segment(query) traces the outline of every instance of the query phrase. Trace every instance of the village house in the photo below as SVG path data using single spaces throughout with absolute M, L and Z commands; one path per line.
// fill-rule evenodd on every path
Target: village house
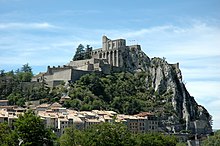
M 65 128 L 69 127 L 73 125 L 78 129 L 80 130 L 85 129 L 91 126 L 91 125 L 98 124 L 105 122 L 117 122 L 124 123 L 132 133 L 145 133 L 151 131 L 155 132 L 158 131 L 158 121 L 156 117 L 151 113 L 141 113 L 137 115 L 129 115 L 117 114 L 116 112 L 112 111 L 97 110 L 87 111 L 77 111 L 69 109 L 67 109 L 63 107 L 58 103 L 56 102 L 52 104 L 41 104 L 37 106 L 36 105 L 35 111 L 36 115 L 38 115 L 43 121 L 43 122 L 47 128 L 52 128 L 53 132 L 58 136 L 60 136 L 65 132 Z M 0 123 L 7 122 L 11 128 L 14 128 L 13 124 L 20 114 L 22 114 L 28 109 L 19 107 L 13 107 L 9 108 L 6 106 L 2 106 L 0 109 Z

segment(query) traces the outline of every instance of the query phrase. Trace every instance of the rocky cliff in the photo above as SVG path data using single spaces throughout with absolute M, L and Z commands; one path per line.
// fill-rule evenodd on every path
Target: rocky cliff
M 141 50 L 131 50 L 123 54 L 125 70 L 133 72 L 138 72 L 142 71 L 147 72 L 148 76 L 146 78 L 146 87 L 150 89 L 154 89 L 159 95 L 168 95 L 169 98 L 161 99 L 160 98 L 161 102 L 167 102 L 167 105 L 171 105 L 172 111 L 170 115 L 164 115 L 163 113 L 164 107 L 156 109 L 155 110 L 156 113 L 159 113 L 162 122 L 161 124 L 165 130 L 173 132 L 183 131 L 187 132 L 204 134 L 205 133 L 209 133 L 212 131 L 211 122 L 211 116 L 206 109 L 202 106 L 197 104 L 194 98 L 190 95 L 185 86 L 182 80 L 182 76 L 181 71 L 179 67 L 179 63 L 175 64 L 169 64 L 165 59 L 157 58 L 156 57 L 151 59 Z

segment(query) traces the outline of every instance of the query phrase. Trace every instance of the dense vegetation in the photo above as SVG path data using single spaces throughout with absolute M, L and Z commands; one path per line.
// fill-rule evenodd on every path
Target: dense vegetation
M 46 82 L 38 83 L 30 82 L 33 75 L 31 67 L 27 64 L 25 64 L 19 69 L 15 71 L 6 72 L 3 70 L 0 71 L 0 99 L 8 99 L 10 105 L 15 105 L 24 106 L 25 101 L 34 100 L 40 100 L 41 103 L 46 102 L 51 103 L 59 100 L 62 95 L 67 94 L 69 95 L 71 99 L 63 103 L 65 107 L 77 110 L 91 110 L 95 109 L 104 110 L 113 110 L 119 113 L 130 114 L 135 114 L 144 111 L 151 111 L 158 115 L 158 117 L 164 120 L 169 116 L 176 115 L 171 103 L 173 94 L 171 90 L 159 94 L 151 85 L 152 80 L 150 76 L 147 72 L 129 73 L 130 72 L 113 73 L 109 75 L 95 74 L 88 74 L 82 77 L 77 81 L 66 86 L 64 83 L 52 89 L 47 88 Z M 126 128 L 119 124 L 110 124 L 101 124 L 83 131 L 79 131 L 72 127 L 68 128 L 63 136 L 59 140 L 60 145 L 105 145 L 107 141 L 111 145 L 172 145 L 176 142 L 175 138 L 171 138 L 160 134 L 132 134 L 128 132 Z M 27 113 L 23 116 L 19 117 L 15 125 L 16 129 L 12 130 L 7 124 L 1 123 L 0 126 L 0 145 L 18 145 L 20 139 L 23 143 L 23 145 L 35 145 L 45 143 L 48 145 L 53 144 L 52 142 L 55 138 L 49 129 L 45 128 L 41 120 L 33 115 L 33 113 Z M 216 143 L 219 138 L 218 132 L 216 135 L 211 137 L 202 144 L 206 145 Z M 34 133 L 27 133 L 35 131 L 34 134 L 40 133 L 43 135 L 31 135 Z
M 168 116 L 175 113 L 171 104 L 172 95 L 172 91 L 169 91 L 162 94 L 158 94 L 151 86 L 150 77 L 147 72 L 141 72 L 133 74 L 128 72 L 114 73 L 110 75 L 90 74 L 85 75 L 80 78 L 77 82 L 70 84 L 67 89 L 63 84 L 52 89 L 47 88 L 45 83 L 36 83 L 30 82 L 33 75 L 31 69 L 31 67 L 26 63 L 20 70 L 7 72 L 5 73 L 2 69 L 0 76 L 0 99 L 8 99 L 11 105 L 15 105 L 24 106 L 25 101 L 34 100 L 39 100 L 42 102 L 50 102 L 59 101 L 60 97 L 64 94 L 68 94 L 71 98 L 71 100 L 65 102 L 64 106 L 68 108 L 72 108 L 78 110 L 89 110 L 98 109 L 113 110 L 119 113 L 130 114 L 134 114 L 138 113 L 142 111 L 150 111 L 154 112 L 160 116 L 163 112 L 163 116 Z M 149 82 L 146 82 L 146 78 L 148 78 Z
M 6 123 L 0 123 L 0 145 L 3 146 L 16 146 L 20 144 L 22 144 L 22 146 L 41 146 L 44 144 L 48 145 L 53 145 L 53 143 L 56 138 L 54 134 L 53 134 L 51 130 L 46 128 L 43 122 L 40 118 L 40 117 L 35 116 L 35 114 L 31 111 L 27 111 L 29 112 L 24 113 L 24 115 L 20 115 L 13 125 L 10 125 L 11 127 Z
M 144 133 L 137 134 L 133 134 L 128 131 L 125 125 L 118 123 L 101 123 L 103 124 L 94 125 L 87 129 L 82 131 L 80 131 L 74 128 L 74 126 L 66 129 L 65 133 L 63 134 L 59 140 L 60 145 L 63 146 L 75 146 L 79 145 L 84 146 L 135 146 L 133 145 L 140 146 L 174 146 L 177 144 L 177 140 L 175 137 L 171 136 L 166 136 L 162 134 L 158 133 L 152 133 L 142 134 Z
M 214 131 L 214 135 L 210 136 L 205 140 L 202 142 L 202 146 L 219 146 L 220 144 L 220 130 L 219 130 L 215 132 Z
M 28 64 L 26 64 L 20 69 L 18 69 L 14 72 L 13 70 L 5 73 L 4 70 L 1 70 L 0 73 L 0 99 L 9 99 L 10 103 L 11 104 L 15 104 L 22 105 L 23 103 L 23 97 L 25 96 L 23 84 L 25 82 L 30 82 L 33 75 L 31 68 Z
M 147 84 L 151 83 L 146 83 L 146 79 L 148 75 L 146 72 L 140 72 L 135 74 L 122 72 L 123 73 L 116 73 L 106 76 L 94 74 L 88 74 L 82 77 L 76 83 L 72 84 L 68 91 L 71 100 L 65 102 L 64 106 L 73 108 L 77 110 L 86 110 L 99 109 L 112 110 L 116 111 L 120 113 L 129 114 L 134 114 L 138 113 L 142 111 L 150 111 L 155 112 L 159 114 L 162 112 L 168 115 L 173 112 L 171 103 L 166 101 L 170 101 L 172 97 L 172 91 L 166 92 L 160 96 L 152 87 L 147 88 Z
M 33 76 L 32 69 L 28 64 L 26 64 L 22 66 L 21 69 L 17 69 L 16 71 L 11 70 L 13 71 L 6 72 L 3 70 L 0 71 L 0 100 L 3 99 L 8 99 L 10 105 L 17 105 L 22 106 L 26 103 L 24 102 L 30 100 L 35 100 L 42 99 L 46 97 L 50 97 L 52 98 L 51 94 L 49 94 L 49 89 L 42 83 L 32 83 L 31 80 Z

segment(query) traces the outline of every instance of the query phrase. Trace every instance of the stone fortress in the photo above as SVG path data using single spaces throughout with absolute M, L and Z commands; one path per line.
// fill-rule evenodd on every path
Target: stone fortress
M 48 86 L 49 87 L 53 87 L 58 85 L 62 82 L 73 82 L 77 80 L 82 76 L 89 73 L 98 73 L 109 74 L 112 72 L 119 72 L 125 70 L 127 67 L 125 62 L 126 57 L 129 52 L 136 52 L 141 50 L 141 49 L 140 45 L 135 45 L 127 46 L 126 44 L 126 40 L 124 39 L 120 39 L 112 40 L 106 37 L 106 36 L 102 36 L 102 48 L 100 48 L 92 50 L 86 50 L 86 53 L 89 53 L 90 57 L 90 59 L 77 60 L 73 60 L 68 63 L 65 65 L 56 67 L 54 66 L 52 67 L 48 66 L 47 71 L 48 72 L 38 74 L 32 78 L 33 83 L 34 82 L 46 82 Z

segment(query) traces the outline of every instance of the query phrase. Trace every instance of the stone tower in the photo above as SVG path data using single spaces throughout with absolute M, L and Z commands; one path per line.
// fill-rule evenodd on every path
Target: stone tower
M 102 38 L 102 50 L 105 51 L 107 50 L 108 45 L 108 41 L 109 39 L 104 35 Z

